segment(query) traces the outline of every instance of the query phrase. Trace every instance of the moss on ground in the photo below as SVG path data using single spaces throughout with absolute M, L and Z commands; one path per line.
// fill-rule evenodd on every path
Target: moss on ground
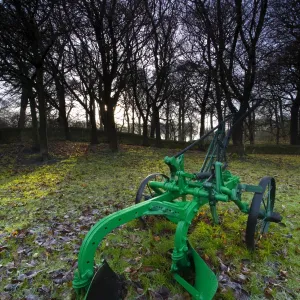
M 82 240 L 91 226 L 100 219 L 113 212 L 133 204 L 136 191 L 142 179 L 152 172 L 162 172 L 168 175 L 168 168 L 163 162 L 163 156 L 175 154 L 175 150 L 123 146 L 119 153 L 110 153 L 105 145 L 90 147 L 84 143 L 51 143 L 52 154 L 55 159 L 46 165 L 37 162 L 34 154 L 26 154 L 22 146 L 2 145 L 0 149 L 1 156 L 0 189 L 0 296 L 5 295 L 15 299 L 23 299 L 33 294 L 43 299 L 74 299 L 71 282 Z M 254 299 L 272 298 L 277 299 L 296 299 L 300 291 L 300 264 L 299 260 L 300 248 L 300 222 L 298 213 L 300 200 L 300 156 L 259 155 L 252 154 L 243 161 L 231 158 L 229 168 L 232 173 L 240 176 L 242 183 L 257 184 L 264 175 L 275 176 L 277 187 L 276 208 L 284 217 L 282 225 L 271 224 L 269 233 L 261 242 L 257 251 L 253 253 L 248 252 L 244 244 L 245 225 L 247 218 L 231 203 L 219 203 L 221 225 L 213 225 L 207 208 L 202 209 L 192 226 L 189 238 L 195 248 L 218 276 L 220 284 L 216 299 L 237 299 L 242 296 Z M 164 286 L 170 291 L 170 296 L 179 295 L 188 300 L 184 291 L 173 280 L 169 271 L 175 226 L 161 218 L 157 219 L 151 218 L 146 228 L 137 220 L 117 229 L 110 234 L 100 246 L 95 259 L 100 261 L 100 254 L 107 258 L 111 265 L 131 282 L 127 299 L 134 299 L 142 295 L 149 298 L 159 287 Z M 204 153 L 190 152 L 185 157 L 186 169 L 193 172 L 200 168 Z M 251 202 L 251 194 L 244 194 L 245 198 Z

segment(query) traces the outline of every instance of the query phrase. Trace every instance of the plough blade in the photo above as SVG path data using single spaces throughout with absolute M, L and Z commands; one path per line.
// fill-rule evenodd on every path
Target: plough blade
M 215 294 L 218 287 L 218 282 L 216 277 L 214 273 L 208 266 L 195 250 L 189 244 L 190 255 L 194 265 L 195 276 L 194 287 L 189 283 L 177 273 L 173 274 L 174 278 L 192 295 L 194 300 L 211 300 Z
M 214 273 L 208 266 L 205 262 L 193 248 L 192 246 L 190 249 L 193 258 L 195 269 L 195 288 L 198 292 L 200 296 L 198 299 L 209 300 L 207 299 L 212 299 L 215 294 L 218 287 L 218 281 L 215 274 Z
M 102 264 L 98 270 L 95 274 L 93 278 L 86 294 L 84 300 L 119 300 L 123 299 L 123 288 L 124 284 L 120 277 L 113 271 L 105 260 L 104 260 Z

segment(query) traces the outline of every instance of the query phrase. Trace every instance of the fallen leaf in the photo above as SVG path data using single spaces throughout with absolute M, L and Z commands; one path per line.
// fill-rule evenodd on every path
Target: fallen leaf
M 8 249 L 8 246 L 0 246 L 0 253 L 3 251 Z
M 247 275 L 250 274 L 251 270 L 250 269 L 246 267 L 242 267 L 241 273 L 242 271 L 242 273 Z
M 267 287 L 264 291 L 264 294 L 267 299 L 274 299 L 273 294 L 273 290 L 271 288 Z
M 129 273 L 131 273 L 133 269 L 131 268 L 133 267 L 129 267 L 125 268 L 124 272 Z
M 286 278 L 288 274 L 288 272 L 283 270 L 280 270 L 280 275 L 281 277 L 285 277 Z
M 20 283 L 16 283 L 12 284 L 9 284 L 4 287 L 4 291 L 8 291 L 10 292 L 14 291 L 18 288 L 19 284 Z
M 220 257 L 217 257 L 219 261 L 220 265 L 220 270 L 223 272 L 227 271 L 228 268 L 227 267 L 223 262 Z
M 163 299 L 168 299 L 170 294 L 170 291 L 167 287 L 163 286 L 161 287 L 157 290 L 157 293 L 161 295 Z
M 242 283 L 246 282 L 247 278 L 244 274 L 238 274 L 237 277 L 238 281 Z
M 147 273 L 147 272 L 151 272 L 155 269 L 153 267 L 149 266 L 142 266 L 141 269 L 141 271 Z
M 208 255 L 206 254 L 204 254 L 204 259 L 205 261 L 209 261 L 210 259 Z
M 12 300 L 12 296 L 8 293 L 4 292 L 1 292 L 0 295 L 0 299 L 3 300 Z
M 154 240 L 156 241 L 160 241 L 162 239 L 158 236 L 154 236 Z

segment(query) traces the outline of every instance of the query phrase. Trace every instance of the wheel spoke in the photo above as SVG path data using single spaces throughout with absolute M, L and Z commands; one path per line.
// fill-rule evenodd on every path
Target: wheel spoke
M 254 250 L 255 246 L 268 230 L 270 222 L 265 219 L 271 215 L 273 210 L 275 198 L 275 191 L 276 187 L 274 179 L 269 177 L 266 177 L 261 180 L 259 184 L 263 189 L 262 193 L 255 193 L 251 205 L 248 218 L 246 232 L 246 241 L 248 249 Z
M 260 229 L 262 226 L 263 220 L 259 220 L 257 221 L 256 230 L 257 232 L 262 231 Z
M 150 195 L 146 194 L 142 194 L 142 198 L 143 196 L 144 200 L 148 200 L 152 198 Z
M 262 201 L 265 211 L 267 211 L 267 207 L 263 198 Z
M 153 196 L 152 191 L 148 183 L 147 182 L 147 187 L 151 196 L 152 198 Z
M 270 187 L 270 183 L 269 185 L 268 188 L 269 186 L 268 200 L 268 212 L 272 209 L 271 206 L 271 199 L 272 201 L 271 196 L 271 192 L 273 187 L 271 185 Z
M 263 228 L 262 229 L 262 233 L 264 233 L 265 229 L 267 226 L 268 222 L 264 222 Z
M 265 192 L 262 197 L 261 202 L 262 207 L 261 210 L 264 210 L 265 218 L 272 208 L 271 205 L 271 192 L 273 187 L 269 181 L 266 187 Z M 269 222 L 266 222 L 264 217 L 264 219 L 257 220 L 256 228 L 255 230 L 256 234 L 256 238 L 255 239 L 256 243 L 260 240 L 267 227 Z
M 256 231 L 255 243 L 256 243 L 261 239 L 263 231 L 262 224 L 263 224 L 263 220 L 257 220 Z
M 270 199 L 271 194 L 272 186 L 271 187 L 269 182 L 266 189 L 267 191 L 267 193 L 263 196 L 262 201 L 264 207 L 267 214 L 271 209 L 271 197 Z M 267 200 L 267 203 L 264 201 Z

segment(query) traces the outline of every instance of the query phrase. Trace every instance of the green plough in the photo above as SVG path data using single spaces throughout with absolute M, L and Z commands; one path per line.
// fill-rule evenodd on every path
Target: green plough
M 225 135 L 225 120 L 200 139 L 172 157 L 165 157 L 164 161 L 170 169 L 170 175 L 158 174 L 150 175 L 142 181 L 136 197 L 136 204 L 107 216 L 94 225 L 85 238 L 80 250 L 78 262 L 78 268 L 75 273 L 73 284 L 79 298 L 90 300 L 111 300 L 122 299 L 122 279 L 113 272 L 105 260 L 101 263 L 96 272 L 94 257 L 98 246 L 106 235 L 119 226 L 138 218 L 144 221 L 146 216 L 155 215 L 163 216 L 177 225 L 175 235 L 172 257 L 171 271 L 175 280 L 196 299 L 208 300 L 213 298 L 218 286 L 218 282 L 214 273 L 201 258 L 188 241 L 188 230 L 194 219 L 203 205 L 209 204 L 214 223 L 219 223 L 216 206 L 218 202 L 234 202 L 242 213 L 248 214 L 246 233 L 246 245 L 251 251 L 255 249 L 257 243 L 267 231 L 271 222 L 281 222 L 281 216 L 273 211 L 275 198 L 275 180 L 271 177 L 263 177 L 258 185 L 241 184 L 239 177 L 232 174 L 227 169 L 226 152 L 231 130 Z M 214 135 L 200 171 L 196 173 L 189 173 L 184 170 L 184 153 L 209 135 Z M 251 204 L 242 201 L 242 192 L 250 192 L 254 193 Z M 189 269 L 194 271 L 194 280 L 191 284 L 184 275 Z

